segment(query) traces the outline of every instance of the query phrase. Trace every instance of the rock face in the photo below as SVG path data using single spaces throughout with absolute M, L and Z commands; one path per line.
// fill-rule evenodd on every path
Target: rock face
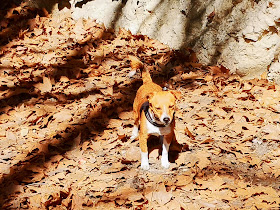
M 166 0 L 70 0 L 73 17 L 77 19 L 82 17 L 94 19 L 98 22 L 104 23 L 106 27 L 111 27 L 117 29 L 121 27 L 131 31 L 134 34 L 139 33 L 147 35 L 169 45 L 171 48 L 183 50 L 187 48 L 192 48 L 196 53 L 201 63 L 211 65 L 223 65 L 231 70 L 231 71 L 247 78 L 251 78 L 260 77 L 265 71 L 270 79 L 280 83 L 280 66 L 279 62 L 280 42 L 280 1 L 278 0 Z

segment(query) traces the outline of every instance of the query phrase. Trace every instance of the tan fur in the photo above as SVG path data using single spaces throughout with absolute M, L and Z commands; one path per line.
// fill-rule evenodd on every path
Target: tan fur
M 175 106 L 176 102 L 181 96 L 180 92 L 172 90 L 168 91 L 163 91 L 161 87 L 153 82 L 149 73 L 144 67 L 142 63 L 136 58 L 131 59 L 131 64 L 132 68 L 142 69 L 142 76 L 143 84 L 138 90 L 134 101 L 133 108 L 133 113 L 135 122 L 135 126 L 140 127 L 139 134 L 139 140 L 141 152 L 145 153 L 148 152 L 147 144 L 147 140 L 150 134 L 147 132 L 147 128 L 146 117 L 143 110 L 141 114 L 140 111 L 142 104 L 148 100 L 149 102 L 149 108 L 153 115 L 159 122 L 162 117 L 163 113 L 165 113 L 169 116 L 170 120 L 166 125 L 171 128 L 169 132 L 164 135 L 164 139 L 168 145 L 169 145 L 174 137 L 174 132 L 175 122 L 173 117 L 175 110 Z

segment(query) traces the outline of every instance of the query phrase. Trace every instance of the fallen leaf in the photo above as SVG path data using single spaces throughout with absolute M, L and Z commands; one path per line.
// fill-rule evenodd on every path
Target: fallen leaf
M 16 135 L 12 132 L 10 131 L 6 131 L 6 136 L 7 140 L 12 141 L 13 142 L 17 140 L 17 139 Z
M 34 85 L 34 86 L 40 90 L 42 94 L 43 93 L 46 93 L 51 91 L 52 90 L 52 86 L 51 81 L 48 77 L 43 77 L 43 83 L 38 83 Z
M 185 133 L 193 140 L 195 140 L 195 138 L 193 134 L 189 131 L 188 127 L 185 127 Z
M 197 166 L 201 169 L 205 168 L 209 166 L 210 166 L 211 163 L 209 159 L 210 155 L 210 153 L 205 151 L 200 151 L 199 153 L 198 151 L 198 156 L 199 162 L 198 160 Z
M 63 110 L 63 111 L 55 113 L 53 116 L 54 119 L 58 121 L 56 122 L 59 122 L 70 121 L 72 118 L 73 117 L 71 111 L 67 110 Z
M 144 196 L 149 200 L 152 201 L 156 201 L 159 205 L 163 206 L 164 205 L 170 201 L 173 195 L 172 196 L 172 192 L 167 192 L 164 184 L 159 185 L 157 191 L 151 192 Z

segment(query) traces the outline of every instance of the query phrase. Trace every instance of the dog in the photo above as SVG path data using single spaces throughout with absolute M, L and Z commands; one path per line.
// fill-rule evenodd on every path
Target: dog
M 162 88 L 158 85 L 153 82 L 150 74 L 141 61 L 135 57 L 130 56 L 132 69 L 140 69 L 142 73 L 142 77 L 143 85 L 138 89 L 133 105 L 133 109 L 134 125 L 131 137 L 132 141 L 138 137 L 139 137 L 139 140 L 141 152 L 141 169 L 145 170 L 149 170 L 149 163 L 147 141 L 150 135 L 154 135 L 159 136 L 162 142 L 162 151 L 161 164 L 163 168 L 169 168 L 170 164 L 168 158 L 168 153 L 170 144 L 175 137 L 174 129 L 175 125 L 175 116 L 176 102 L 181 98 L 181 94 L 179 91 L 171 90 L 167 90 Z

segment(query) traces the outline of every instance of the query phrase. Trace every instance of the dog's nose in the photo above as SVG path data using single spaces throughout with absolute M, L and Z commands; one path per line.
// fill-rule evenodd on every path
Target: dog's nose
M 170 119 L 169 117 L 164 117 L 163 120 L 165 124 L 169 123 Z

